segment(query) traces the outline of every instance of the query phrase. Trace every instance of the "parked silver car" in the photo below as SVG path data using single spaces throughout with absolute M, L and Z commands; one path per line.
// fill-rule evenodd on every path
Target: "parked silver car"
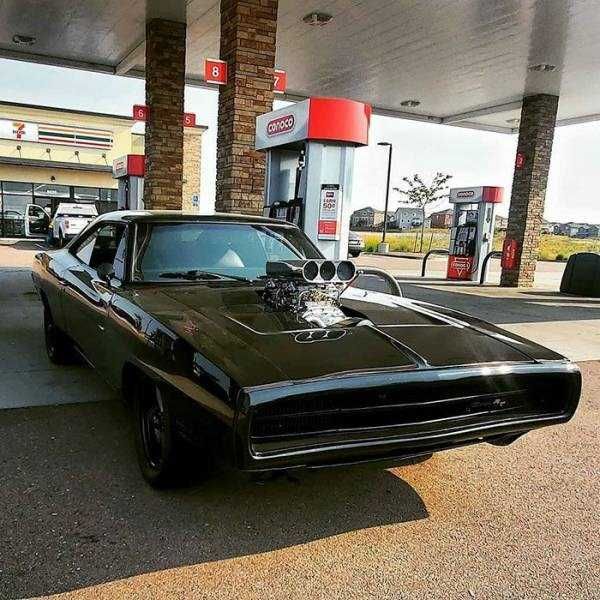
M 352 257 L 358 257 L 365 248 L 365 244 L 361 237 L 356 233 L 351 231 L 349 234 L 348 249 L 348 254 Z

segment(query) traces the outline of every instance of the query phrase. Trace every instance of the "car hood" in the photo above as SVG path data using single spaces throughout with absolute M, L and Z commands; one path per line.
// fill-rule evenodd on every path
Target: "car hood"
M 200 353 L 230 376 L 242 387 L 249 387 L 361 372 L 393 371 L 505 362 L 530 362 L 536 359 L 561 359 L 559 355 L 480 321 L 423 303 L 368 292 L 342 300 L 342 306 L 347 315 L 355 318 L 352 326 L 337 326 L 319 329 L 291 311 L 272 310 L 262 301 L 262 288 L 242 283 L 219 284 L 168 285 L 137 290 L 135 301 L 144 310 L 188 342 Z

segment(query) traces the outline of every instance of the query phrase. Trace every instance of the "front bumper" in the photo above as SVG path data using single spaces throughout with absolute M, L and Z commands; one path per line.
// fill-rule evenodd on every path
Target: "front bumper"
M 454 369 L 428 369 L 405 373 L 377 374 L 304 382 L 252 391 L 246 395 L 243 409 L 238 417 L 236 437 L 238 467 L 248 471 L 299 468 L 313 468 L 372 461 L 398 464 L 438 451 L 481 442 L 504 444 L 535 428 L 567 422 L 574 414 L 580 394 L 581 380 L 577 367 L 565 361 L 551 363 Z

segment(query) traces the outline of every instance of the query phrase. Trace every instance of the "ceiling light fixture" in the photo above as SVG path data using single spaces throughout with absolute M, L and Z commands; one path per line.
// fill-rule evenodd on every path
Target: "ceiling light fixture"
M 24 46 L 32 46 L 37 42 L 36 37 L 17 34 L 15 34 L 12 39 L 13 43 Z
M 511 118 L 506 120 L 506 123 L 510 125 L 514 125 L 515 126 L 520 124 L 520 119 L 518 118 Z
M 540 72 L 553 72 L 557 70 L 557 69 L 556 65 L 551 64 L 547 63 L 541 63 L 537 64 L 534 64 L 529 66 L 529 70 L 531 71 Z
M 408 100 L 401 101 L 400 104 L 401 106 L 406 107 L 413 108 L 418 106 L 422 103 L 418 100 L 412 99 L 406 99 Z
M 316 11 L 309 13 L 303 17 L 302 21 L 307 24 L 312 26 L 316 26 L 320 27 L 326 25 L 332 21 L 333 16 L 323 12 Z

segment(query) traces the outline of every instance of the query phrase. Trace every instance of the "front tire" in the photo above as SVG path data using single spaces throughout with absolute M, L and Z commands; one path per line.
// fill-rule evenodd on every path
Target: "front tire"
M 145 480 L 154 488 L 178 487 L 192 478 L 191 459 L 194 454 L 197 470 L 205 473 L 209 464 L 208 453 L 200 452 L 181 437 L 176 426 L 176 399 L 175 394 L 149 380 L 139 380 L 136 386 L 133 405 L 136 451 L 141 472 Z
M 59 365 L 68 365 L 74 362 L 75 351 L 71 342 L 64 332 L 58 328 L 54 322 L 49 308 L 44 306 L 44 333 L 46 350 L 49 360 L 53 363 Z

